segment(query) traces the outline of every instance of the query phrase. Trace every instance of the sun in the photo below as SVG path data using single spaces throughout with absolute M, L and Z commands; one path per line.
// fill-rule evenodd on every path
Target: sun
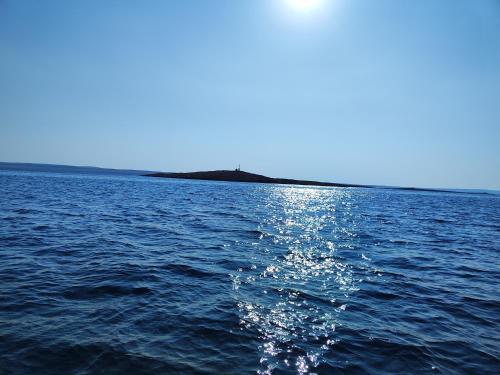
M 323 5 L 324 1 L 325 0 L 285 0 L 286 4 L 293 10 L 300 13 L 305 13 L 313 11 L 318 9 Z
M 345 0 L 271 0 L 267 2 L 274 5 L 274 10 L 283 23 L 294 28 L 313 30 L 319 30 L 325 27 L 333 27 L 331 22 L 332 17 L 336 17 L 339 8 Z

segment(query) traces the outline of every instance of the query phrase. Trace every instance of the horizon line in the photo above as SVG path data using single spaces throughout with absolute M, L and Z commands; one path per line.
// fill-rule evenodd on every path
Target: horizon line
M 470 192 L 485 192 L 500 193 L 500 189 L 482 188 L 467 188 L 445 187 L 433 188 L 413 186 L 385 185 L 349 183 L 342 182 L 320 181 L 316 181 L 319 182 L 332 183 L 348 185 L 357 185 L 361 188 L 381 188 L 392 189 L 415 190 L 435 192 L 448 192 L 455 193 L 463 191 Z M 76 168 L 84 168 L 104 170 L 117 171 L 164 173 L 193 173 L 199 171 L 181 172 L 175 172 L 169 171 L 169 172 L 146 169 L 113 168 L 91 165 L 81 165 L 63 164 L 39 162 L 22 162 L 0 161 L 0 164 L 32 165 L 45 166 Z M 234 169 L 214 169 L 205 171 L 203 172 L 218 171 L 234 171 Z M 283 177 L 279 177 L 277 178 L 290 179 Z M 243 171 L 248 173 L 252 173 L 254 172 Z

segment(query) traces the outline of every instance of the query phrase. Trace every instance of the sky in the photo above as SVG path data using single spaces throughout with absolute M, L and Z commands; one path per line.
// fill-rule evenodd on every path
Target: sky
M 138 1 L 116 0 L 0 0 L 0 161 L 48 163 L 168 171 L 189 171 L 237 168 L 270 176 L 352 183 L 408 186 L 500 189 L 500 0 L 200 0 Z

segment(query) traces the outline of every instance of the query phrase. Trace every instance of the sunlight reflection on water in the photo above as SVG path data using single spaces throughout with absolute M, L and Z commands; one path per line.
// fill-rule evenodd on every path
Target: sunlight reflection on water
M 339 316 L 347 307 L 346 301 L 351 293 L 358 290 L 353 275 L 352 266 L 336 253 L 339 247 L 353 248 L 356 237 L 355 230 L 355 218 L 351 209 L 355 201 L 349 190 L 308 188 L 277 187 L 271 190 L 265 207 L 270 213 L 258 228 L 263 233 L 254 247 L 249 249 L 252 253 L 252 266 L 248 269 L 240 269 L 232 276 L 234 293 L 240 313 L 242 329 L 257 330 L 261 341 L 260 374 L 269 374 L 278 368 L 294 369 L 299 374 L 309 373 L 320 363 L 322 355 L 335 344 L 335 330 Z

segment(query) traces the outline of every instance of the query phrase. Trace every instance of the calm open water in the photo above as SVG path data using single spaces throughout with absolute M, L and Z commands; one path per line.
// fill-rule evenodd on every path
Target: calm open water
M 0 374 L 191 374 L 356 374 L 500 374 L 500 196 L 488 195 L 411 192 L 375 189 L 323 188 L 102 176 L 0 172 Z

